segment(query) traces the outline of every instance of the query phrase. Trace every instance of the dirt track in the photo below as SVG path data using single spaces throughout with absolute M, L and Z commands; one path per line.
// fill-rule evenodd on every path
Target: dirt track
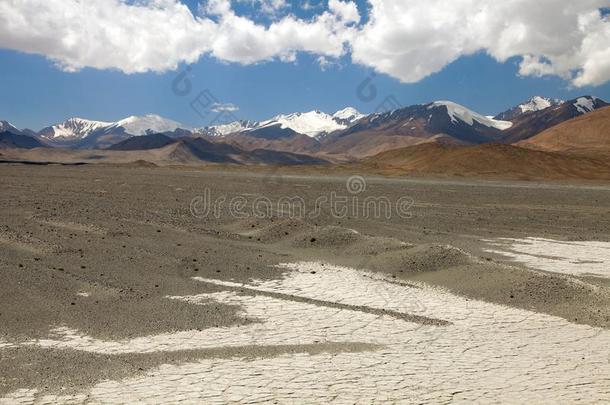
M 116 401 L 128 393 L 152 403 L 169 399 L 221 401 L 259 399 L 355 402 L 378 399 L 420 402 L 427 400 L 554 399 L 608 400 L 610 389 L 607 347 L 610 342 L 610 281 L 586 267 L 604 269 L 606 244 L 600 244 L 591 260 L 579 260 L 580 277 L 529 269 L 505 255 L 496 243 L 502 238 L 610 242 L 610 186 L 409 179 L 366 178 L 365 192 L 346 190 L 346 177 L 323 177 L 105 166 L 42 166 L 0 165 L 0 248 L 0 394 L 10 402 L 31 402 L 48 394 L 48 401 Z M 367 197 L 412 201 L 401 214 L 379 219 L 358 210 L 335 216 L 322 197 L 345 197 L 363 210 Z M 302 197 L 308 215 L 287 215 L 286 206 L 275 205 L 271 216 L 253 218 L 250 203 L 261 196 L 274 203 L 285 197 Z M 218 215 L 203 215 L 198 199 L 208 191 L 212 199 L 244 197 L 239 216 L 222 203 Z M 530 256 L 529 266 L 536 267 L 541 255 Z M 315 385 L 316 380 L 342 383 Z

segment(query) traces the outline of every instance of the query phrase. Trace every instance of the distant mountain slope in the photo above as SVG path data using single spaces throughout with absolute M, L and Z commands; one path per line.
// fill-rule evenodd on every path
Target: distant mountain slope
M 50 145 L 75 148 L 104 148 L 133 136 L 145 135 L 152 133 L 168 133 L 179 131 L 183 126 L 174 121 L 166 119 L 157 115 L 150 114 L 141 117 L 133 116 L 114 122 L 95 121 L 79 118 L 71 118 L 63 122 L 43 129 L 36 134 L 39 138 Z
M 95 131 L 111 126 L 113 124 L 108 122 L 95 121 L 79 118 L 70 118 L 62 123 L 56 124 L 45 128 L 38 132 L 39 137 L 49 142 L 70 142 L 74 140 L 79 140 L 85 138 Z
M 285 129 L 289 129 L 297 133 L 303 134 L 313 138 L 321 135 L 330 133 L 347 128 L 347 125 L 340 123 L 338 119 L 328 114 L 316 110 L 304 113 L 296 113 L 285 115 L 279 115 L 270 120 L 262 122 L 259 127 L 250 131 L 255 131 L 269 127 L 277 128 L 281 130 Z
M 152 134 L 147 136 L 138 136 L 132 137 L 118 143 L 114 144 L 107 148 L 110 150 L 121 150 L 125 151 L 132 150 L 142 150 L 157 149 L 169 145 L 178 141 L 163 134 Z
M 31 149 L 45 146 L 41 142 L 34 138 L 26 135 L 22 135 L 18 134 L 8 131 L 0 132 L 0 148 L 16 148 Z
M 361 164 L 366 168 L 389 174 L 400 174 L 413 173 L 460 176 L 532 179 L 610 179 L 610 161 L 599 159 L 532 150 L 504 144 L 489 144 L 473 146 L 452 146 L 430 143 L 422 145 L 387 151 L 364 160 Z
M 539 150 L 563 152 L 590 155 L 605 155 L 610 157 L 610 107 L 605 107 L 562 123 L 524 141 L 520 142 L 516 145 Z
M 338 111 L 333 114 L 333 118 L 346 125 L 352 125 L 359 120 L 365 117 L 366 115 L 361 113 L 353 107 L 348 107 Z
M 258 138 L 273 139 L 286 138 L 296 133 L 314 138 L 326 135 L 335 131 L 346 129 L 361 118 L 365 116 L 352 107 L 348 107 L 330 115 L 318 110 L 278 115 L 270 119 L 262 121 L 252 121 L 240 120 L 225 124 L 195 129 L 192 133 L 199 135 L 224 137 L 228 135 L 241 134 Z
M 0 132 L 8 132 L 16 134 L 22 134 L 22 132 L 10 123 L 8 121 L 0 120 Z
M 541 111 L 550 107 L 556 106 L 565 102 L 563 100 L 555 99 L 548 98 L 539 96 L 534 96 L 528 100 L 523 103 L 504 112 L 499 114 L 494 118 L 499 120 L 512 121 L 521 116 L 528 113 L 532 112 Z
M 258 121 L 244 120 L 240 120 L 229 123 L 194 129 L 193 132 L 194 135 L 214 137 L 223 137 L 227 135 L 242 132 L 246 130 L 256 128 L 260 124 Z
M 594 110 L 608 106 L 609 104 L 599 98 L 591 96 L 584 96 L 548 108 L 537 111 L 533 111 L 517 116 L 513 121 L 513 126 L 505 131 L 502 142 L 512 144 L 532 137 L 547 129 L 576 117 L 589 113 Z
M 198 137 L 186 137 L 174 139 L 162 134 L 152 134 L 133 137 L 112 146 L 106 150 L 113 151 L 121 151 L 138 152 L 143 156 L 147 154 L 154 155 L 140 160 L 148 160 L 154 163 L 193 164 L 209 163 L 244 164 L 287 164 L 285 165 L 324 163 L 323 159 L 301 154 L 261 149 L 246 150 L 236 145 L 218 141 L 214 142 Z
M 180 128 L 185 129 L 189 129 L 176 121 L 170 120 L 154 114 L 149 114 L 142 116 L 131 116 L 121 120 L 112 125 L 113 128 L 122 128 L 127 134 L 134 135 L 145 135 L 153 133 L 161 133 L 172 132 Z
M 445 143 L 464 144 L 477 144 L 496 141 L 502 138 L 504 130 L 512 125 L 508 122 L 491 119 L 468 109 L 458 104 L 446 101 L 442 101 L 421 105 L 416 105 L 381 114 L 374 114 L 361 119 L 347 130 L 335 133 L 323 139 L 321 151 L 330 154 L 345 154 L 357 157 L 370 156 L 393 147 L 400 147 L 441 140 Z
M 265 129 L 262 129 L 261 132 L 247 133 L 238 133 L 229 135 L 221 140 L 237 145 L 241 148 L 248 150 L 262 149 L 273 150 L 284 152 L 313 154 L 320 150 L 320 142 L 306 135 L 299 134 L 289 129 L 282 131 L 280 136 L 277 136 L 277 133 L 268 135 L 264 133 Z

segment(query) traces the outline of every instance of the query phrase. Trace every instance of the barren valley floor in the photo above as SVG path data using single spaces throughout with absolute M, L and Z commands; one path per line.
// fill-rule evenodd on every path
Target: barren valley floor
M 604 184 L 509 182 L 368 177 L 329 176 L 117 166 L 44 166 L 1 164 L 0 177 L 0 403 L 229 402 L 328 403 L 495 401 L 515 403 L 527 401 L 591 402 L 610 401 L 610 186 Z

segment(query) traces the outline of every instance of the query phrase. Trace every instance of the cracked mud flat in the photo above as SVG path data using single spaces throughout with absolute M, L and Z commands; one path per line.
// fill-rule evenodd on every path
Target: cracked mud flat
M 578 242 L 549 240 L 540 238 L 527 238 L 525 239 L 503 239 L 487 241 L 494 247 L 486 251 L 500 254 L 508 257 L 531 268 L 552 272 L 575 275 L 610 278 L 610 243 L 593 241 L 582 241 Z
M 88 391 L 68 396 L 38 396 L 36 390 L 21 389 L 2 399 L 7 403 L 62 402 L 119 402 L 123 401 L 174 402 L 184 401 L 225 402 L 290 401 L 357 403 L 396 401 L 403 402 L 491 401 L 515 402 L 551 400 L 566 402 L 580 400 L 591 402 L 610 400 L 610 365 L 608 359 L 610 331 L 570 323 L 558 318 L 462 298 L 424 286 L 414 287 L 395 282 L 375 274 L 313 262 L 281 265 L 285 272 L 281 280 L 239 283 L 194 277 L 193 283 L 207 283 L 236 289 L 207 294 L 167 297 L 196 305 L 212 301 L 241 306 L 243 317 L 256 318 L 258 322 L 242 327 L 214 328 L 202 331 L 159 335 L 121 341 L 98 340 L 65 328 L 54 330 L 57 338 L 24 342 L 20 344 L 110 354 L 135 353 L 229 346 L 339 344 L 335 353 L 281 355 L 272 358 L 207 360 L 176 365 L 163 365 L 143 376 L 99 383 Z M 416 322 L 359 309 L 387 310 L 418 316 L 433 322 Z M 358 344 L 365 349 L 342 352 L 340 347 Z M 353 307 L 332 307 L 334 303 Z
M 344 189 L 345 179 L 290 177 L 270 186 L 266 178 L 153 169 L 24 167 L 2 166 L 0 225 L 0 403 L 173 403 L 277 402 L 281 403 L 462 402 L 610 402 L 610 283 L 597 276 L 610 235 L 610 188 L 456 182 L 370 180 L 366 191 L 393 199 L 407 192 L 416 202 L 412 218 L 387 221 L 370 218 L 333 218 L 326 214 L 315 221 L 221 217 L 197 221 L 188 213 L 189 201 L 206 185 L 219 194 L 267 195 L 272 199 L 299 190 L 308 201 L 324 193 Z M 534 260 L 514 259 L 507 252 L 543 259 L 547 269 Z M 589 240 L 597 242 L 557 242 L 564 240 Z

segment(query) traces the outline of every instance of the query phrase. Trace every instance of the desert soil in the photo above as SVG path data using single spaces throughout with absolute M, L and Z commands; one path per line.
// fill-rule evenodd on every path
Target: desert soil
M 478 401 L 483 402 L 610 401 L 610 186 L 602 183 L 583 184 L 389 178 L 364 176 L 366 183 L 338 175 L 289 175 L 281 173 L 115 166 L 44 166 L 1 164 L 0 179 L 0 403 L 230 402 L 337 403 Z M 391 203 L 390 215 L 379 217 L 366 206 L 373 197 Z M 305 202 L 303 213 L 277 201 L 298 196 Z M 331 212 L 329 199 L 347 200 L 348 212 Z M 216 201 L 216 210 L 205 213 L 204 197 Z M 397 201 L 404 202 L 399 215 L 394 207 Z

